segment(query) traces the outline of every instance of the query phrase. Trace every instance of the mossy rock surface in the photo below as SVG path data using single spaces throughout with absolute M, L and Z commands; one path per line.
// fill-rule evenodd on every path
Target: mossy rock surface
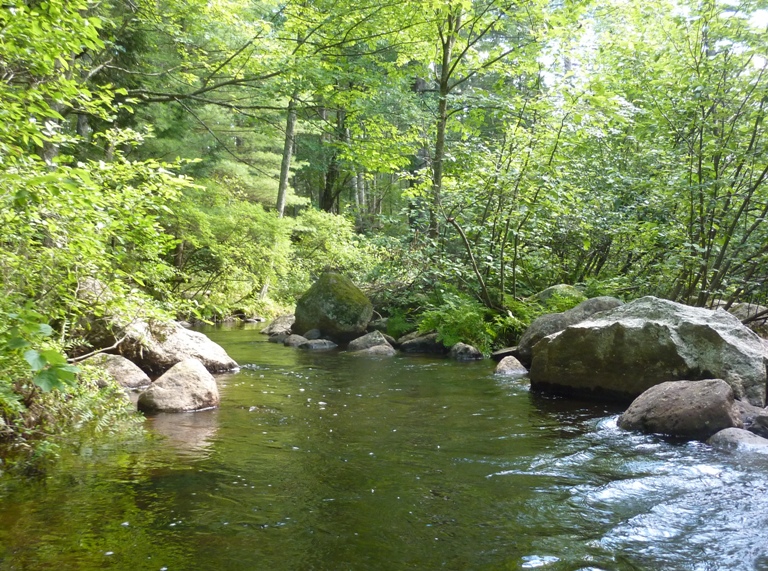
M 319 329 L 325 335 L 337 340 L 345 341 L 353 339 L 364 333 L 373 313 L 373 306 L 365 294 L 348 277 L 335 273 L 328 272 L 323 274 L 299 300 L 295 312 L 296 320 L 292 327 L 293 331 L 302 333 L 311 329 Z

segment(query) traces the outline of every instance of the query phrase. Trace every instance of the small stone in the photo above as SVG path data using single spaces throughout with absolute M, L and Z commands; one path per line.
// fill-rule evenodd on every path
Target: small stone
M 460 342 L 452 346 L 449 352 L 450 357 L 458 361 L 462 361 L 483 360 L 483 355 L 479 350 L 473 346 Z
M 513 376 L 523 376 L 528 374 L 528 371 L 516 357 L 512 356 L 506 356 L 498 364 L 495 370 L 495 374 Z

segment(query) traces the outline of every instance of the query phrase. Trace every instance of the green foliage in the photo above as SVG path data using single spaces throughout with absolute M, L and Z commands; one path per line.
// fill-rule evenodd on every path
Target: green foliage
M 402 310 L 394 310 L 389 316 L 387 320 L 387 334 L 396 339 L 416 329 L 416 326 L 413 319 L 413 316 L 409 316 L 408 313 Z
M 422 314 L 418 332 L 424 333 L 435 330 L 438 335 L 438 340 L 448 347 L 460 342 L 466 343 L 474 346 L 485 354 L 490 354 L 496 333 L 492 325 L 488 320 L 488 311 L 478 302 L 465 297 L 451 293 L 442 294 L 442 303 L 438 306 L 430 308 Z

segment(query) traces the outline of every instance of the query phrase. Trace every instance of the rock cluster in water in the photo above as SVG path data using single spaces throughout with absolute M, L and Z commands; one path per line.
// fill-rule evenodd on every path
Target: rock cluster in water
M 237 369 L 238 365 L 223 348 L 201 333 L 188 330 L 182 323 L 155 319 L 144 315 L 132 315 L 128 317 L 116 310 L 97 320 L 91 319 L 92 344 L 105 352 L 89 358 L 83 361 L 100 369 L 120 385 L 129 390 L 144 390 L 139 397 L 139 408 L 148 411 L 192 411 L 217 406 L 219 397 L 215 381 L 210 373 L 221 373 Z M 78 292 L 82 299 L 96 305 L 109 300 L 114 296 L 106 285 L 96 280 L 85 280 Z M 162 375 L 152 383 L 149 375 Z M 120 354 L 109 354 L 105 351 L 112 351 Z
M 692 307 L 652 297 L 644 297 L 625 304 L 604 297 L 589 300 L 564 313 L 541 316 L 521 338 L 519 346 L 498 353 L 500 372 L 521 370 L 516 365 L 528 365 L 532 389 L 582 397 L 633 401 L 618 423 L 622 428 L 680 438 L 704 440 L 718 446 L 768 450 L 768 412 L 766 408 L 766 343 L 730 312 Z

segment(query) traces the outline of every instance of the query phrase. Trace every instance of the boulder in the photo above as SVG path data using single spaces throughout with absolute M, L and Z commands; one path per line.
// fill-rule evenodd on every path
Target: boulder
M 558 285 L 551 286 L 533 295 L 532 299 L 540 303 L 545 304 L 552 298 L 556 296 L 563 298 L 567 298 L 574 299 L 577 303 L 586 299 L 586 297 L 583 292 L 574 286 L 566 284 L 556 284 Z
M 462 361 L 483 360 L 483 355 L 476 347 L 460 342 L 455 344 L 450 348 L 449 355 L 453 360 Z
M 311 329 L 302 335 L 305 339 L 309 340 L 313 340 L 322 338 L 322 332 L 318 329 Z
M 302 345 L 309 340 L 305 337 L 300 335 L 292 334 L 284 339 L 283 344 L 288 347 L 298 347 Z
M 153 373 L 162 373 L 181 361 L 188 359 L 196 359 L 202 363 L 209 372 L 216 373 L 236 369 L 238 365 L 220 346 L 201 333 L 188 330 L 175 322 L 164 322 L 135 320 L 124 329 L 125 340 L 118 347 L 119 352 L 146 371 Z
M 744 428 L 757 435 L 768 438 L 768 411 L 763 410 L 760 414 L 756 415 L 749 424 L 745 424 Z
M 720 378 L 696 381 L 674 381 L 661 383 L 652 387 L 640 395 L 619 418 L 618 424 L 622 429 L 651 433 L 665 434 L 670 436 L 705 440 L 717 432 L 726 428 L 741 427 L 741 422 L 734 408 L 734 396 L 731 387 Z
M 200 410 L 219 406 L 219 393 L 215 380 L 202 363 L 195 359 L 187 359 L 178 363 L 153 383 L 147 390 L 140 394 L 137 405 L 139 410 L 147 412 L 180 412 Z
M 587 319 L 598 313 L 614 309 L 624 304 L 620 299 L 607 296 L 602 296 L 588 299 L 569 310 L 561 313 L 547 314 L 541 316 L 534 320 L 519 340 L 516 357 L 525 365 L 530 367 L 534 347 L 541 339 Z
M 309 350 L 328 350 L 335 349 L 338 345 L 332 341 L 324 339 L 318 339 L 314 340 L 310 340 L 298 346 L 300 349 Z
M 283 315 L 277 317 L 261 330 L 261 333 L 267 335 L 287 335 L 291 334 L 291 328 L 295 321 L 295 315 Z
M 396 356 L 396 350 L 388 344 L 386 345 L 378 345 L 355 351 L 350 354 L 357 355 L 380 356 L 387 357 Z
M 397 344 L 400 345 L 409 341 L 416 339 L 425 335 L 425 333 L 421 333 L 417 330 L 418 331 L 413 331 L 402 336 L 397 339 Z M 434 334 L 434 331 L 430 332 Z
M 745 429 L 749 429 L 757 417 L 763 414 L 768 414 L 768 411 L 762 408 L 743 401 L 736 400 L 734 404 L 734 409 Z
M 759 337 L 740 323 L 736 317 L 722 310 L 713 311 L 650 297 L 644 297 L 566 328 L 562 331 L 545 337 L 534 346 L 530 375 L 532 388 L 567 394 L 589 395 L 620 400 L 633 399 L 651 387 L 666 381 L 721 378 L 730 385 L 736 397 L 762 407 L 765 401 L 766 375 L 763 346 Z
M 728 428 L 718 432 L 708 439 L 707 443 L 717 448 L 726 449 L 735 449 L 768 454 L 768 439 L 757 435 L 747 430 L 736 428 Z
M 132 362 L 124 357 L 119 355 L 101 353 L 84 360 L 82 364 L 92 365 L 104 370 L 122 387 L 134 390 L 144 388 L 151 384 L 151 380 L 144 371 Z
M 528 370 L 520 363 L 518 359 L 513 356 L 506 356 L 498 364 L 495 370 L 495 374 L 513 376 L 523 376 L 528 374 Z
M 399 347 L 399 343 L 391 336 L 385 333 L 381 333 L 387 341 L 392 347 L 397 348 Z
M 364 333 L 373 314 L 373 306 L 366 296 L 348 277 L 326 271 L 299 300 L 296 307 L 296 320 L 291 330 L 298 333 L 316 328 L 322 330 L 326 335 L 335 340 L 346 341 L 356 338 Z
M 361 351 L 367 349 L 377 346 L 381 346 L 383 345 L 390 346 L 390 344 L 382 333 L 375 329 L 374 331 L 356 339 L 350 342 L 347 348 L 348 351 L 353 352 Z
M 441 342 L 437 340 L 437 333 L 431 333 L 429 334 L 415 337 L 405 341 L 399 340 L 400 344 L 400 350 L 406 353 L 441 354 L 445 354 L 449 351 Z
M 290 334 L 281 333 L 279 334 L 274 334 L 269 336 L 268 341 L 268 342 L 272 343 L 283 344 L 285 341 L 290 335 Z

